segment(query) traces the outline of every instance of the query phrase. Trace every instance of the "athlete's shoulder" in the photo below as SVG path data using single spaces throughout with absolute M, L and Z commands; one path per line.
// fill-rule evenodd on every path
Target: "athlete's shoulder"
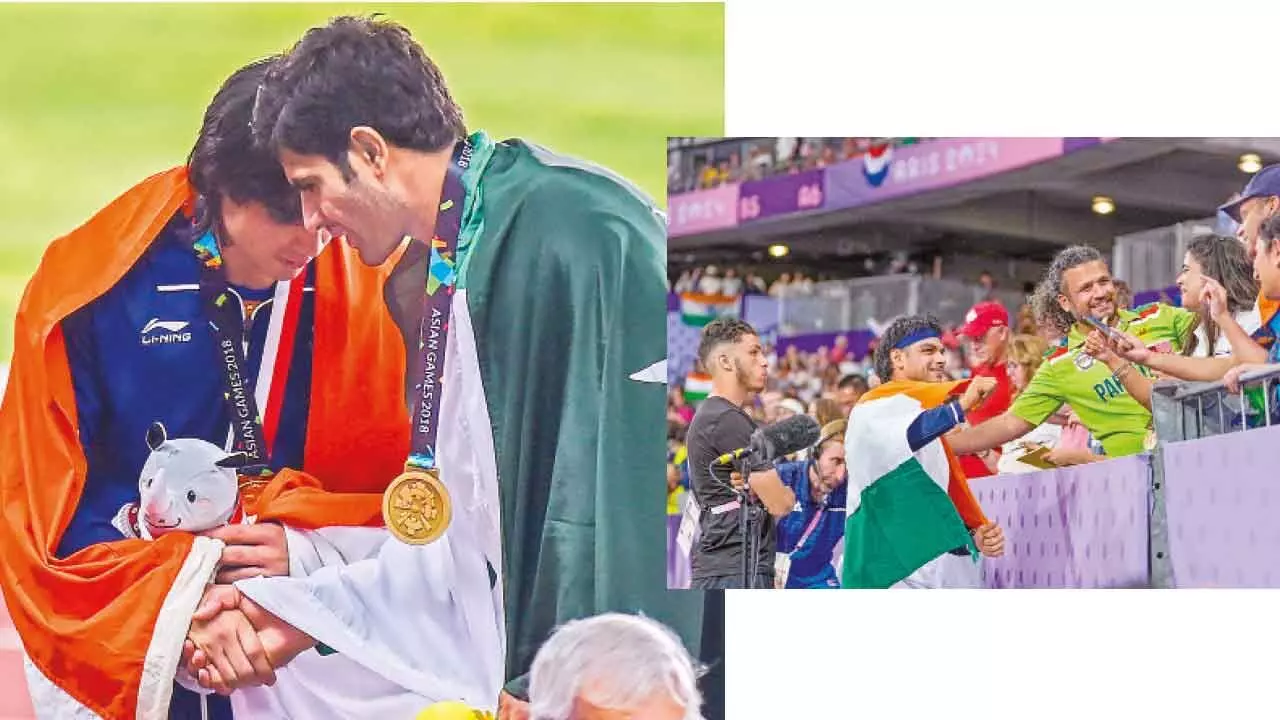
M 178 292 L 195 292 L 199 280 L 200 264 L 189 244 L 191 223 L 182 213 L 177 213 L 152 241 L 139 259 L 125 272 L 121 278 L 104 293 L 89 303 L 86 307 L 95 308 L 123 303 L 132 306 L 145 302 L 157 293 Z
M 524 139 L 510 139 L 499 144 L 495 152 L 512 156 L 511 173 L 520 180 L 520 186 L 527 195 L 525 200 L 558 214 L 568 213 L 570 217 L 622 220 L 643 225 L 647 228 L 665 227 L 665 216 L 652 198 L 632 182 L 607 167 L 579 158 L 561 153 Z

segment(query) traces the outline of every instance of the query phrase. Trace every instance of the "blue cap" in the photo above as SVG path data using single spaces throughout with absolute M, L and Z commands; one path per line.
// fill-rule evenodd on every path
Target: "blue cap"
M 1247 200 L 1258 197 L 1280 196 L 1280 164 L 1274 164 L 1263 168 L 1254 174 L 1239 197 L 1233 201 L 1223 205 L 1219 209 L 1238 223 L 1242 221 L 1240 214 L 1240 208 Z

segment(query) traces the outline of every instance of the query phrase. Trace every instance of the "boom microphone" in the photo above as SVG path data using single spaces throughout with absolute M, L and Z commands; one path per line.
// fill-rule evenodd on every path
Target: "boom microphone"
M 719 456 L 714 463 L 718 465 L 728 465 L 744 457 L 751 457 L 761 464 L 766 464 L 780 457 L 786 456 L 812 446 L 820 439 L 821 429 L 816 420 L 806 415 L 797 415 L 769 426 L 759 428 L 753 432 L 749 445 Z

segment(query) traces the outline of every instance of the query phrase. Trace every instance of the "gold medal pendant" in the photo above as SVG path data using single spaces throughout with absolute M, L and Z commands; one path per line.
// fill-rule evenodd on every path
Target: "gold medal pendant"
M 382 508 L 384 522 L 387 528 L 397 539 L 408 544 L 424 544 L 432 542 L 439 538 L 447 528 L 451 519 L 451 504 L 447 490 L 439 479 L 437 470 L 407 469 L 392 481 L 384 493 Z

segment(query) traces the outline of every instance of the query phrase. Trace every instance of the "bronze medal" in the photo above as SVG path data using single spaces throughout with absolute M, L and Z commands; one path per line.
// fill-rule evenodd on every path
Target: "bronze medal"
M 451 504 L 447 490 L 439 479 L 437 470 L 407 469 L 392 481 L 384 492 L 382 510 L 384 522 L 387 528 L 398 540 L 410 544 L 424 544 L 432 542 L 439 538 L 447 528 L 451 519 Z

